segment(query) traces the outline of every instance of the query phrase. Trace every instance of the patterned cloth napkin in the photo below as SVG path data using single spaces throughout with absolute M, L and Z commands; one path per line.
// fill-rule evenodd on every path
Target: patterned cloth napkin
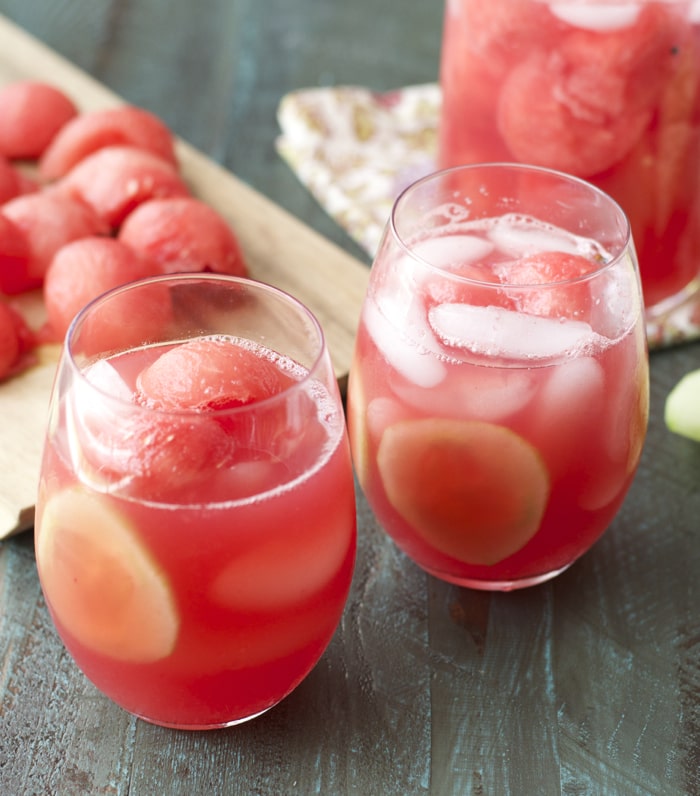
M 348 86 L 299 90 L 284 96 L 279 104 L 278 117 L 281 133 L 276 142 L 277 150 L 321 205 L 372 257 L 375 253 L 395 197 L 412 182 L 435 169 L 438 121 L 441 97 L 438 84 L 424 84 L 379 94 L 362 87 Z M 662 321 L 649 323 L 647 329 L 650 347 L 657 348 L 700 338 L 700 293 Z

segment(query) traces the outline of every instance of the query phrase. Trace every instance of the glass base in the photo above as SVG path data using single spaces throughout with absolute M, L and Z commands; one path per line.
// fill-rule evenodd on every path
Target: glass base
M 508 592 L 542 584 L 554 578 L 569 568 L 572 562 L 556 570 L 523 578 L 500 580 L 487 580 L 455 576 L 451 574 L 424 567 L 422 568 L 429 574 L 443 581 L 462 587 L 481 591 Z
M 138 714 L 134 714 L 138 718 L 150 724 L 177 730 L 190 731 L 196 731 L 217 730 L 231 727 L 251 721 L 257 718 L 272 709 L 273 705 L 252 715 L 225 722 L 210 724 L 188 724 L 173 722 L 166 722 L 157 720 L 150 717 Z

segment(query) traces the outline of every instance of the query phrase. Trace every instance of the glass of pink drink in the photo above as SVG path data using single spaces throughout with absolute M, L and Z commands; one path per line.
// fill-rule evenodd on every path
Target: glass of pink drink
M 36 513 L 36 550 L 39 575 L 49 611 L 63 641 L 80 668 L 99 689 L 126 710 L 156 724 L 191 729 L 223 727 L 251 719 L 278 703 L 305 678 L 324 652 L 340 620 L 350 586 L 355 554 L 354 484 L 342 404 L 321 328 L 311 313 L 292 297 L 270 286 L 243 279 L 213 275 L 177 275 L 136 282 L 102 296 L 77 315 L 67 336 L 52 398 Z
M 648 421 L 648 358 L 638 270 L 627 218 L 616 203 L 593 186 L 570 176 L 534 167 L 503 164 L 462 167 L 428 176 L 407 189 L 396 202 L 373 267 L 359 327 L 348 389 L 348 413 L 351 447 L 358 479 L 380 523 L 401 549 L 422 568 L 441 579 L 472 588 L 508 590 L 540 583 L 562 572 L 595 543 L 617 514 L 637 469 Z
M 615 198 L 629 217 L 638 254 L 648 319 L 660 319 L 698 290 L 700 269 L 700 4 L 695 0 L 629 0 L 625 2 L 591 0 L 446 0 L 440 81 L 443 95 L 439 151 L 440 168 L 478 162 L 513 161 L 553 168 L 587 179 Z

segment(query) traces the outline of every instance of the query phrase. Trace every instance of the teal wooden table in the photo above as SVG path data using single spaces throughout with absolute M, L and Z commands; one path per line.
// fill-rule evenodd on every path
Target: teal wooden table
M 87 795 L 182 796 L 313 794 L 379 796 L 430 794 L 481 796 L 617 795 L 667 796 L 700 794 L 700 446 L 666 432 L 662 419 L 663 403 L 672 385 L 687 371 L 700 365 L 700 343 L 653 353 L 651 423 L 641 469 L 620 515 L 594 549 L 554 582 L 511 595 L 480 594 L 445 585 L 418 571 L 383 535 L 361 495 L 357 495 L 360 544 L 353 590 L 340 629 L 315 671 L 286 701 L 259 719 L 237 728 L 200 734 L 161 729 L 132 718 L 103 698 L 73 665 L 54 632 L 41 597 L 29 532 L 0 543 L 0 793 L 4 796 Z M 277 105 L 284 94 L 296 88 L 352 84 L 383 90 L 437 79 L 442 3 L 417 0 L 204 0 L 198 4 L 182 0 L 1 0 L 0 12 L 128 100 L 158 114 L 184 139 L 350 253 L 366 261 L 366 255 L 326 214 L 275 151 Z

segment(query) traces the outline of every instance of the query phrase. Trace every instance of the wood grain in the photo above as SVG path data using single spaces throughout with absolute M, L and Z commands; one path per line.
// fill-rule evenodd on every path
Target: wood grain
M 355 331 L 368 274 L 366 266 L 314 231 L 180 138 L 177 143 L 177 152 L 182 172 L 193 193 L 221 212 L 236 232 L 253 278 L 272 284 L 296 296 L 312 310 L 323 327 L 338 378 L 343 382 L 349 368 Z M 52 365 L 44 363 L 23 375 L 0 385 L 0 470 L 9 475 L 0 482 L 0 539 L 31 527 L 47 406 L 53 374 Z M 22 79 L 46 80 L 64 89 L 83 110 L 93 110 L 121 103 L 118 96 L 0 15 L 0 85 Z

